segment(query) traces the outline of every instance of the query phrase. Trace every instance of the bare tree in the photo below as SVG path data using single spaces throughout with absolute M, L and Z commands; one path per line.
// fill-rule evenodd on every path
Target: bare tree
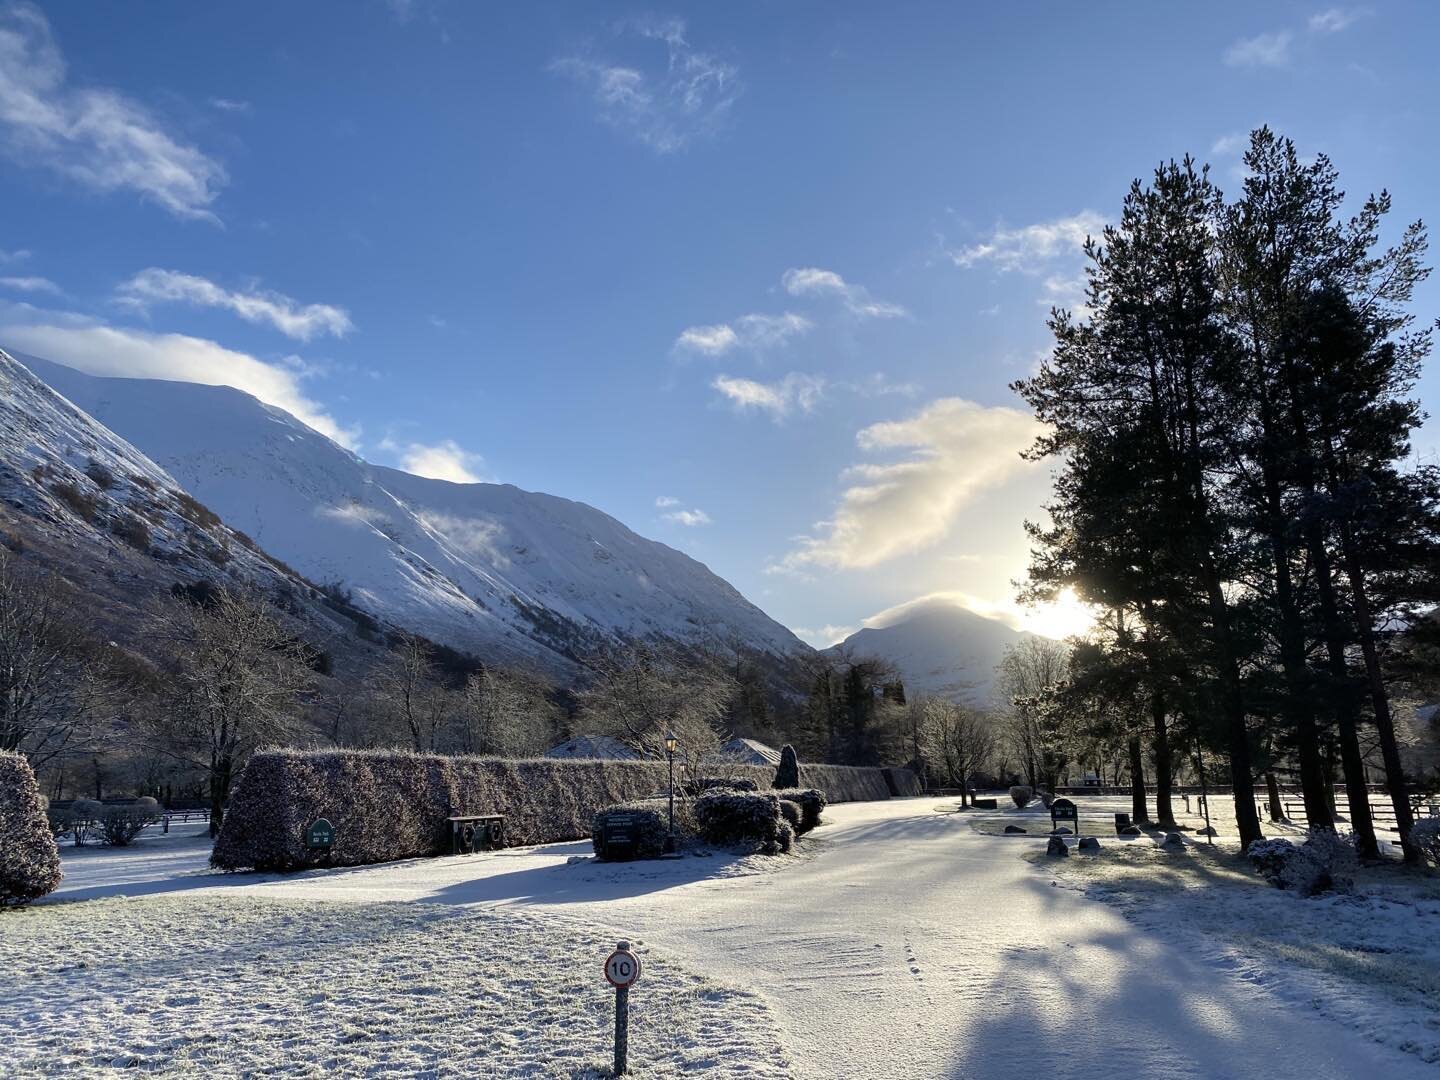
M 50 575 L 26 575 L 8 552 L 0 548 L 0 749 L 21 752 L 35 770 L 64 759 L 95 754 L 113 730 L 109 720 L 119 701 L 119 689 L 109 680 L 100 647 L 79 630 L 77 618 L 62 601 L 62 582 Z
M 216 836 L 232 782 L 252 751 L 263 744 L 292 741 L 304 730 L 300 718 L 302 701 L 313 686 L 313 675 L 307 665 L 304 645 L 281 625 L 263 599 L 221 591 L 205 606 L 177 598 L 167 609 L 158 628 L 173 643 L 172 660 L 162 692 L 163 708 L 156 719 L 166 740 L 161 747 L 190 764 L 207 778 L 210 798 L 210 833 Z
M 1054 710 L 1043 707 L 1047 694 L 1065 681 L 1068 672 L 1070 648 L 1059 641 L 1028 634 L 1007 649 L 997 667 L 996 690 L 1005 710 L 1006 728 L 1012 749 L 1026 773 L 1027 781 L 1033 786 L 1052 781 L 1058 765 L 1056 759 L 1058 741 L 1053 728 L 1056 715 Z
M 926 759 L 943 778 L 961 789 L 962 806 L 968 805 L 968 789 L 970 778 L 993 756 L 997 742 L 996 732 L 990 717 L 954 702 L 931 698 L 919 703 L 921 742 Z
M 556 709 L 550 701 L 546 687 L 537 679 L 523 673 L 488 667 L 471 675 L 457 694 L 452 718 L 454 748 L 466 753 L 521 757 L 537 754 L 546 749 L 554 731 Z
M 433 661 L 430 643 L 415 635 L 407 634 L 402 636 L 397 647 L 380 663 L 367 681 L 371 696 L 371 705 L 381 722 L 391 729 L 402 731 L 415 752 L 436 751 L 447 720 L 447 715 L 453 704 L 440 681 Z
M 734 680 L 727 671 L 702 659 L 637 646 L 620 655 L 590 662 L 592 682 L 580 695 L 579 725 L 589 732 L 614 737 L 648 757 L 664 757 L 664 738 L 671 732 L 680 740 L 679 757 L 694 776 L 704 758 L 715 756 L 722 741 L 721 723 L 735 692 Z

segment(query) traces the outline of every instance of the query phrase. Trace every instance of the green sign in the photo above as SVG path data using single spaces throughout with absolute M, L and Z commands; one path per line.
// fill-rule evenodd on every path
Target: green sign
M 335 830 L 329 819 L 319 818 L 306 829 L 305 840 L 308 849 L 328 849 L 333 846 L 335 837 Z

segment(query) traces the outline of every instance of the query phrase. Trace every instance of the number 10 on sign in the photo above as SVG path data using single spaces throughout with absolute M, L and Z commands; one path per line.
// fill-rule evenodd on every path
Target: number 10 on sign
M 615 987 L 628 987 L 639 979 L 641 968 L 639 958 L 627 950 L 617 950 L 607 958 L 604 968 L 605 977 Z
M 628 1001 L 629 987 L 640 978 L 641 968 L 640 959 L 631 952 L 629 941 L 621 941 L 605 961 L 604 976 L 616 989 L 614 1064 L 614 1074 L 620 1076 L 628 1073 Z

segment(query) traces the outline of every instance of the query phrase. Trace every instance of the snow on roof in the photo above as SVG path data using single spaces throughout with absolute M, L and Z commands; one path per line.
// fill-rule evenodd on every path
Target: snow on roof
M 545 758 L 569 758 L 619 760 L 639 760 L 642 756 L 633 749 L 615 738 L 604 736 L 579 736 L 562 743 L 545 752 Z
M 780 751 L 756 740 L 743 738 L 734 738 L 721 745 L 720 752 L 725 758 L 744 764 L 767 765 L 778 765 L 781 757 Z

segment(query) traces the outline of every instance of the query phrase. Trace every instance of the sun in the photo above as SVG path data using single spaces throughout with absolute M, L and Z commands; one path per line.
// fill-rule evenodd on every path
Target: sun
M 1096 608 L 1080 600 L 1073 590 L 1066 588 L 1053 601 L 1019 609 L 1020 629 L 1057 640 L 1086 633 L 1093 626 L 1096 616 Z

